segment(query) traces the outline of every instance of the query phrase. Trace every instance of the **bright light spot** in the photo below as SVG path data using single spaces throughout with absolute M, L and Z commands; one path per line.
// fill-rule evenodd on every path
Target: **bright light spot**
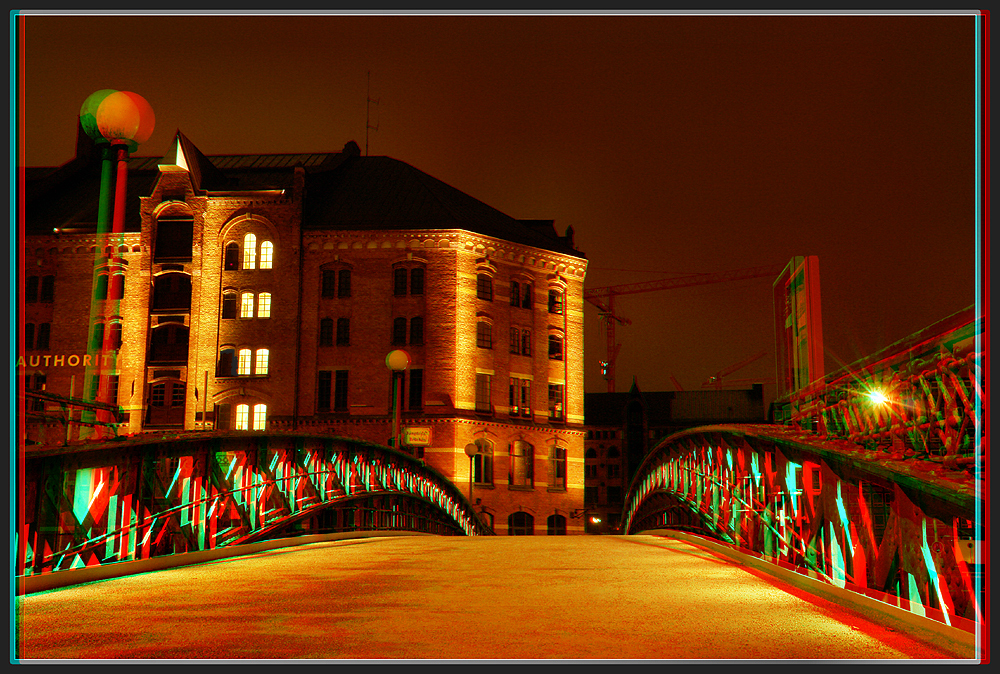
M 596 517 L 592 517 L 591 520 L 591 522 L 595 524 L 600 523 L 600 518 Z
M 880 389 L 875 389 L 868 393 L 869 398 L 874 405 L 883 405 L 889 402 L 888 398 Z

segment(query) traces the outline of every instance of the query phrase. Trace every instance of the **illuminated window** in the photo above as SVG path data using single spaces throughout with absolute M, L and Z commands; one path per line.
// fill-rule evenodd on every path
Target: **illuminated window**
M 263 292 L 258 295 L 258 299 L 257 318 L 270 318 L 271 294 L 267 292 Z
M 250 349 L 240 349 L 238 353 L 239 360 L 238 369 L 238 375 L 251 375 L 251 365 L 252 355 Z
M 479 348 L 490 349 L 492 348 L 492 327 L 490 323 L 483 321 L 479 321 L 477 324 L 477 345 Z
M 260 269 L 271 269 L 273 262 L 273 244 L 269 241 L 265 241 L 261 243 L 260 258 Z
M 258 375 L 268 375 L 268 367 L 269 349 L 259 349 L 256 351 L 255 374 Z
M 256 404 L 253 408 L 253 430 L 264 430 L 266 425 L 266 416 L 267 406 L 264 404 Z
M 511 443 L 510 448 L 510 466 L 509 483 L 514 486 L 529 487 L 533 486 L 533 447 L 529 443 L 518 440 Z
M 473 479 L 476 484 L 493 484 L 493 444 L 487 440 L 477 439 L 474 443 L 482 453 L 478 454 L 473 457 Z
M 239 317 L 244 318 L 253 318 L 254 302 L 254 293 L 246 292 L 242 294 L 241 312 Z
M 243 252 L 243 269 L 248 270 L 256 269 L 256 238 L 254 234 L 249 233 L 244 237 Z
M 249 405 L 245 404 L 237 405 L 235 428 L 237 430 L 249 430 Z
M 479 274 L 477 277 L 477 298 L 492 302 L 493 296 L 492 278 L 489 275 L 483 274 Z

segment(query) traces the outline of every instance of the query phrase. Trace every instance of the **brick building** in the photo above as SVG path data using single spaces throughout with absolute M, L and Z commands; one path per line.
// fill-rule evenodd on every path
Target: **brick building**
M 621 509 L 633 475 L 647 454 L 660 440 L 680 431 L 698 426 L 723 423 L 765 423 L 767 418 L 764 408 L 762 384 L 744 390 L 663 391 L 642 392 L 635 381 L 628 392 L 612 393 L 589 393 L 585 395 L 587 434 L 585 441 L 585 506 L 584 517 L 585 531 L 592 533 L 615 533 L 620 523 Z
M 96 231 L 101 161 L 86 135 L 80 133 L 76 158 L 58 169 L 28 169 L 22 316 L 18 368 L 24 386 L 58 396 L 101 400 L 105 389 L 125 414 L 117 434 L 229 431 L 325 433 L 387 444 L 391 435 L 391 374 L 385 363 L 387 352 L 402 348 L 411 355 L 402 395 L 403 450 L 416 454 L 466 490 L 472 473 L 474 503 L 498 533 L 583 533 L 583 524 L 569 515 L 583 504 L 583 285 L 587 261 L 574 247 L 571 230 L 559 237 L 551 221 L 514 219 L 402 162 L 385 157 L 363 157 L 352 141 L 340 153 L 204 156 L 180 131 L 167 158 L 130 158 L 125 232 L 101 253 Z M 90 440 L 108 431 L 90 425 L 94 412 L 68 414 L 57 400 L 27 399 L 25 438 L 28 443 L 57 444 Z M 117 302 L 93 318 L 90 305 L 95 258 L 112 276 L 99 294 Z M 103 344 L 103 370 L 97 369 L 93 343 Z M 483 453 L 470 460 L 464 448 L 471 443 Z

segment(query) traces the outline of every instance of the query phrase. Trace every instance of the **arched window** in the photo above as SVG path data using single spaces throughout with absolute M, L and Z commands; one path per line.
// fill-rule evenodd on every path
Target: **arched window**
M 320 320 L 320 329 L 319 346 L 333 346 L 333 320 L 329 318 L 325 318 Z
M 559 514 L 553 514 L 547 518 L 546 525 L 547 523 L 547 535 L 566 535 L 566 521 L 565 517 Z
M 534 528 L 533 516 L 528 513 L 521 511 L 510 514 L 508 520 L 508 535 L 516 536 L 517 535 L 534 535 L 533 526 Z
M 585 455 L 585 459 L 598 459 L 597 453 L 595 449 L 591 447 L 586 450 Z
M 473 457 L 473 479 L 476 484 L 493 484 L 493 443 L 487 440 L 481 439 L 477 439 L 474 443 L 481 452 Z
M 254 309 L 254 295 L 250 292 L 243 292 L 241 298 L 241 307 L 240 318 L 252 318 Z
M 237 368 L 236 351 L 232 348 L 225 348 L 220 351 L 220 355 L 217 370 L 217 376 L 222 377 L 237 376 L 238 372 Z
M 252 354 L 250 349 L 240 349 L 238 353 L 239 358 L 238 365 L 238 375 L 251 375 L 251 364 Z
M 253 408 L 253 430 L 265 430 L 266 424 L 266 420 L 267 406 L 264 404 L 256 404 Z
M 98 300 L 106 300 L 108 297 L 108 275 L 103 273 L 98 275 L 95 291 L 95 298 Z
M 549 488 L 566 490 L 567 466 L 567 458 L 566 449 L 561 447 L 552 447 L 550 450 L 550 471 Z
M 49 323 L 43 323 L 38 326 L 38 330 L 36 340 L 36 349 L 41 350 L 47 350 L 49 347 L 50 325 Z
M 396 296 L 404 296 L 407 292 L 407 276 L 408 270 L 403 267 L 399 267 L 394 270 L 394 275 L 393 294 Z
M 269 349 L 257 349 L 256 354 L 254 373 L 262 376 L 268 374 Z
M 239 270 L 240 247 L 239 244 L 235 242 L 231 242 L 225 246 L 224 267 L 225 270 Z
M 492 328 L 491 324 L 485 321 L 479 321 L 477 324 L 477 345 L 479 348 L 490 349 L 492 348 Z
M 237 405 L 236 411 L 235 430 L 249 430 L 249 405 L 245 404 Z
M 493 297 L 493 291 L 492 278 L 486 274 L 477 274 L 477 298 L 488 301 L 492 301 Z
M 548 355 L 549 359 L 556 360 L 563 360 L 563 340 L 561 336 L 556 334 L 550 334 L 548 341 L 549 342 Z
M 533 447 L 529 443 L 518 440 L 511 443 L 510 448 L 510 468 L 509 483 L 514 486 L 529 487 L 533 486 Z
M 410 336 L 409 343 L 412 345 L 419 345 L 423 344 L 423 326 L 424 328 L 423 318 L 418 316 L 419 317 L 413 317 L 410 322 Z
M 224 319 L 234 319 L 238 317 L 239 311 L 239 296 L 234 292 L 226 292 L 223 294 L 222 317 Z
M 398 317 L 393 320 L 392 345 L 406 345 L 406 334 L 407 320 L 403 317 Z
M 257 318 L 270 318 L 271 296 L 270 292 L 263 292 L 258 295 L 258 299 Z
M 51 303 L 54 299 L 54 287 L 55 275 L 47 275 L 42 278 L 41 293 L 40 301 L 44 303 Z
M 254 234 L 249 233 L 244 236 L 243 251 L 243 269 L 248 270 L 256 269 L 256 238 Z
M 91 347 L 92 350 L 98 350 L 102 348 L 104 336 L 104 323 L 100 322 L 94 325 L 92 334 Z
M 412 268 L 410 275 L 410 295 L 422 295 L 424 291 L 424 275 L 425 273 L 423 268 Z
M 273 264 L 273 244 L 269 241 L 264 241 L 261 243 L 260 256 L 260 269 L 271 269 Z

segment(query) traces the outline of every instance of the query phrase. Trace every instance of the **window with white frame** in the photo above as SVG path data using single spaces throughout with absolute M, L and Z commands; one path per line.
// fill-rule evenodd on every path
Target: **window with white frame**
M 256 268 L 256 235 L 249 233 L 244 236 L 243 253 L 243 263 L 242 268 L 245 270 L 252 270 Z
M 241 294 L 241 309 L 240 318 L 252 318 L 254 310 L 254 294 L 250 292 L 245 292 Z
M 273 264 L 273 252 L 274 248 L 272 243 L 269 241 L 263 241 L 261 245 L 260 256 L 260 269 L 271 269 Z
M 252 357 L 252 353 L 250 349 L 245 348 L 238 351 L 238 375 L 251 375 Z
M 265 430 L 266 422 L 267 406 L 264 404 L 255 404 L 253 408 L 253 430 Z
M 271 298 L 271 294 L 268 292 L 261 292 L 258 296 L 257 318 L 270 318 Z
M 249 430 L 249 405 L 245 404 L 237 405 L 236 411 L 235 430 Z
M 263 376 L 268 374 L 268 369 L 269 349 L 259 349 L 256 351 L 255 366 L 254 374 Z

